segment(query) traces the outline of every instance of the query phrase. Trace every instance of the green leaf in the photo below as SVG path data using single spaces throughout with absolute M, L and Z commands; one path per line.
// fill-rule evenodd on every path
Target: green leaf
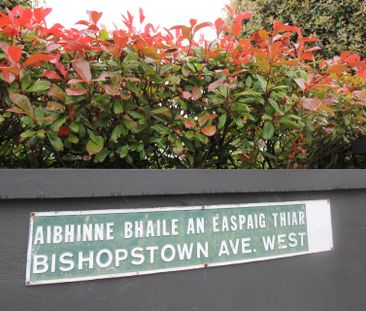
M 123 113 L 124 109 L 123 111 L 123 107 L 122 102 L 118 101 L 113 104 L 113 109 L 115 114 L 119 114 Z
M 260 96 L 264 95 L 260 92 L 258 92 L 254 90 L 248 90 L 246 91 L 240 92 L 235 94 L 234 96 L 236 97 L 249 96 Z
M 124 59 L 122 63 L 124 68 L 127 69 L 134 69 L 138 67 L 139 66 L 139 62 L 137 61 L 137 57 L 136 55 L 132 53 L 128 53 L 126 57 Z
M 265 92 L 267 88 L 267 84 L 268 84 L 266 80 L 263 76 L 257 74 L 256 76 L 260 84 L 263 91 Z
M 159 76 L 155 75 L 150 75 L 149 77 L 152 82 L 156 84 L 161 84 L 165 81 Z
M 239 129 L 244 127 L 243 121 L 241 117 L 239 116 L 234 116 L 232 117 L 236 125 L 237 125 Z
M 97 154 L 96 155 L 94 159 L 95 164 L 96 163 L 100 163 L 104 162 L 104 161 L 109 154 L 110 153 L 108 149 L 106 148 L 105 148 Z
M 139 96 L 141 95 L 141 91 L 138 86 L 133 83 L 129 82 L 127 82 L 126 85 L 129 90 L 136 95 Z
M 253 87 L 252 86 L 253 81 L 251 76 L 248 76 L 245 83 L 247 84 L 245 85 L 249 88 Z
M 100 40 L 102 40 L 107 41 L 109 38 L 109 34 L 107 30 L 106 29 L 102 29 L 100 32 L 99 36 Z
M 56 132 L 59 130 L 62 125 L 66 122 L 67 118 L 65 115 L 63 116 L 62 116 L 52 123 L 54 124 L 51 125 L 51 129 Z
M 138 112 L 133 111 L 129 111 L 128 114 L 135 119 L 144 119 L 146 118 L 145 115 Z
M 282 125 L 286 128 L 298 129 L 300 128 L 299 124 L 289 118 L 284 118 L 279 121 L 281 125 Z
M 239 102 L 237 102 L 232 104 L 231 109 L 232 111 L 241 112 L 249 112 L 249 109 L 247 105 L 243 103 Z
M 63 142 L 57 135 L 56 133 L 52 131 L 48 131 L 47 134 L 47 136 L 51 145 L 57 152 L 62 151 L 63 151 L 64 147 Z
M 78 122 L 72 122 L 69 126 L 70 130 L 75 133 L 79 133 L 80 127 L 80 123 Z
M 277 112 L 281 115 L 283 115 L 284 114 L 282 110 L 279 107 L 276 101 L 270 98 L 268 100 L 270 104 L 276 112 Z
M 117 150 L 117 152 L 122 159 L 126 157 L 128 155 L 129 147 L 128 145 L 126 145 L 119 147 Z
M 187 64 L 186 62 L 186 66 L 194 73 L 196 72 L 196 68 L 194 64 L 188 62 Z
M 45 80 L 38 80 L 40 81 L 36 81 L 31 87 L 26 90 L 27 93 L 34 92 L 43 92 L 51 88 L 51 83 L 49 81 Z
M 117 143 L 118 143 L 118 139 L 122 136 L 120 135 L 125 135 L 127 134 L 127 130 L 125 126 L 122 124 L 120 124 L 116 126 L 113 131 L 110 139 L 111 139 L 112 142 Z
M 0 124 L 4 122 L 5 119 L 3 115 L 0 115 Z
M 36 136 L 41 139 L 44 139 L 46 135 L 46 134 L 45 130 L 41 129 L 42 130 L 39 130 L 36 132 Z
M 185 133 L 185 137 L 191 140 L 194 136 L 194 131 L 190 130 L 186 132 Z
M 74 135 L 70 135 L 68 138 L 68 141 L 73 144 L 77 144 L 79 142 L 79 138 L 78 137 Z
M 132 130 L 136 128 L 138 124 L 137 123 L 137 122 L 128 118 L 124 118 L 122 122 L 123 122 L 123 123 L 128 129 Z
M 196 133 L 196 136 L 201 143 L 206 144 L 208 143 L 208 137 L 205 135 L 201 133 Z
M 34 114 L 33 108 L 31 105 L 29 98 L 23 95 L 19 94 L 11 93 L 9 96 L 11 100 L 16 106 L 24 111 L 28 117 L 29 117 L 33 120 L 35 119 Z
M 170 113 L 170 110 L 166 107 L 162 107 L 158 108 L 152 111 L 152 114 L 165 114 Z
M 36 134 L 36 132 L 31 130 L 28 130 L 20 134 L 20 136 L 22 139 L 26 139 L 32 137 Z
M 154 125 L 150 127 L 155 130 L 157 132 L 162 135 L 166 135 L 169 134 L 169 128 L 165 126 L 158 124 Z
M 90 156 L 98 153 L 103 149 L 104 145 L 104 139 L 102 136 L 98 136 L 94 134 L 91 135 L 89 132 L 89 136 L 90 138 L 88 141 L 86 145 L 86 149 Z
M 24 74 L 22 79 L 21 82 L 21 88 L 23 92 L 27 90 L 30 85 L 32 81 L 31 82 L 31 77 L 29 73 L 25 73 L 27 74 Z
M 226 114 L 222 114 L 219 118 L 218 120 L 218 124 L 217 125 L 218 129 L 222 129 L 223 128 L 225 124 L 227 119 L 227 115 Z
M 263 139 L 268 140 L 272 138 L 274 134 L 274 127 L 271 121 L 266 121 L 263 127 L 262 131 L 262 135 Z
M 188 77 L 191 73 L 191 71 L 188 66 L 184 65 L 182 68 L 182 73 L 184 77 Z

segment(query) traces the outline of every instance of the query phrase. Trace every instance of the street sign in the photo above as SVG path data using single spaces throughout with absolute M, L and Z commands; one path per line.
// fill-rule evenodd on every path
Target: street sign
M 121 210 L 103 210 L 63 212 L 44 212 L 31 214 L 26 277 L 26 285 L 36 285 L 120 277 L 201 268 L 266 260 L 327 251 L 333 248 L 331 222 L 329 201 L 323 200 L 286 202 L 201 206 Z

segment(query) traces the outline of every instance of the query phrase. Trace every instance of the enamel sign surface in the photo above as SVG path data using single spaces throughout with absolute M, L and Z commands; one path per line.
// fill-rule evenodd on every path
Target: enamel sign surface
M 26 285 L 36 285 L 120 277 L 209 267 L 282 258 L 332 250 L 333 244 L 329 200 L 305 201 L 245 204 L 141 209 L 127 210 L 98 210 L 88 211 L 31 213 L 27 264 Z

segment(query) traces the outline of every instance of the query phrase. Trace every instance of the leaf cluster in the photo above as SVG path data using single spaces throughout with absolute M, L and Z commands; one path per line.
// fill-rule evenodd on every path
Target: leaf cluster
M 339 55 L 346 50 L 351 50 L 366 58 L 366 6 L 364 0 L 305 0 L 232 0 L 231 3 L 239 10 L 252 11 L 255 15 L 253 23 L 247 25 L 244 31 L 251 33 L 257 31 L 261 28 L 270 29 L 274 20 L 280 20 L 284 23 L 300 26 L 305 34 L 316 36 L 320 39 L 320 45 L 322 48 L 322 54 L 327 58 Z
M 213 23 L 199 23 L 192 18 L 187 25 L 178 25 L 168 29 L 159 29 L 146 21 L 141 9 L 137 19 L 128 12 L 123 19 L 124 27 L 109 31 L 100 26 L 101 12 L 89 11 L 89 20 L 79 20 L 80 29 L 68 29 L 59 24 L 48 27 L 44 21 L 51 9 L 27 9 L 17 6 L 7 14 L 0 15 L 0 167 L 151 168 L 329 168 L 352 167 L 352 159 L 349 151 L 352 140 L 366 134 L 366 62 L 359 55 L 346 52 L 331 60 L 315 58 L 317 38 L 304 36 L 300 28 L 275 22 L 271 31 L 261 29 L 248 38 L 242 38 L 242 25 L 252 14 L 228 8 L 233 22 L 229 26 L 221 17 Z M 217 34 L 217 40 L 207 41 L 199 36 L 200 29 L 211 26 Z
M 0 3 L 0 12 L 6 12 L 6 9 L 12 9 L 18 5 L 21 5 L 25 7 L 32 7 L 33 4 L 36 4 L 35 1 L 29 0 L 2 0 Z

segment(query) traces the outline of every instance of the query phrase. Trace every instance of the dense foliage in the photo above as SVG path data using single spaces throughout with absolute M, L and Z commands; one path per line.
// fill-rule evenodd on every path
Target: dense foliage
M 31 7 L 33 3 L 36 4 L 37 4 L 38 1 L 26 0 L 1 0 L 0 5 L 0 12 L 6 12 L 6 9 L 12 9 L 18 5 L 21 5 L 25 7 Z
M 273 20 L 277 20 L 301 27 L 305 35 L 316 35 L 320 40 L 319 44 L 322 46 L 323 54 L 327 57 L 332 57 L 346 50 L 351 50 L 358 53 L 366 58 L 366 4 L 364 0 L 309 0 L 305 1 L 301 0 L 232 0 L 232 4 L 240 10 L 245 10 L 254 12 L 254 18 L 255 22 L 248 25 L 247 31 L 256 31 L 263 27 L 267 29 L 271 28 Z
M 66 29 L 60 23 L 48 28 L 44 21 L 50 9 L 24 9 L 18 6 L 7 14 L 0 14 L 0 167 L 98 167 L 133 168 L 300 168 L 348 167 L 352 165 L 349 150 L 351 142 L 356 138 L 366 134 L 366 62 L 357 55 L 346 52 L 331 60 L 314 60 L 316 38 L 303 36 L 299 28 L 275 22 L 271 33 L 261 29 L 249 38 L 241 38 L 242 22 L 252 15 L 246 12 L 238 13 L 228 8 L 234 22 L 230 27 L 220 18 L 213 23 L 198 23 L 192 18 L 187 26 L 179 25 L 162 31 L 147 23 L 141 9 L 137 23 L 130 13 L 124 16 L 124 28 L 109 32 L 98 25 L 102 13 L 90 12 L 89 21 L 78 21 L 82 29 Z M 217 31 L 217 39 L 210 43 L 196 33 L 205 27 L 211 27 Z

